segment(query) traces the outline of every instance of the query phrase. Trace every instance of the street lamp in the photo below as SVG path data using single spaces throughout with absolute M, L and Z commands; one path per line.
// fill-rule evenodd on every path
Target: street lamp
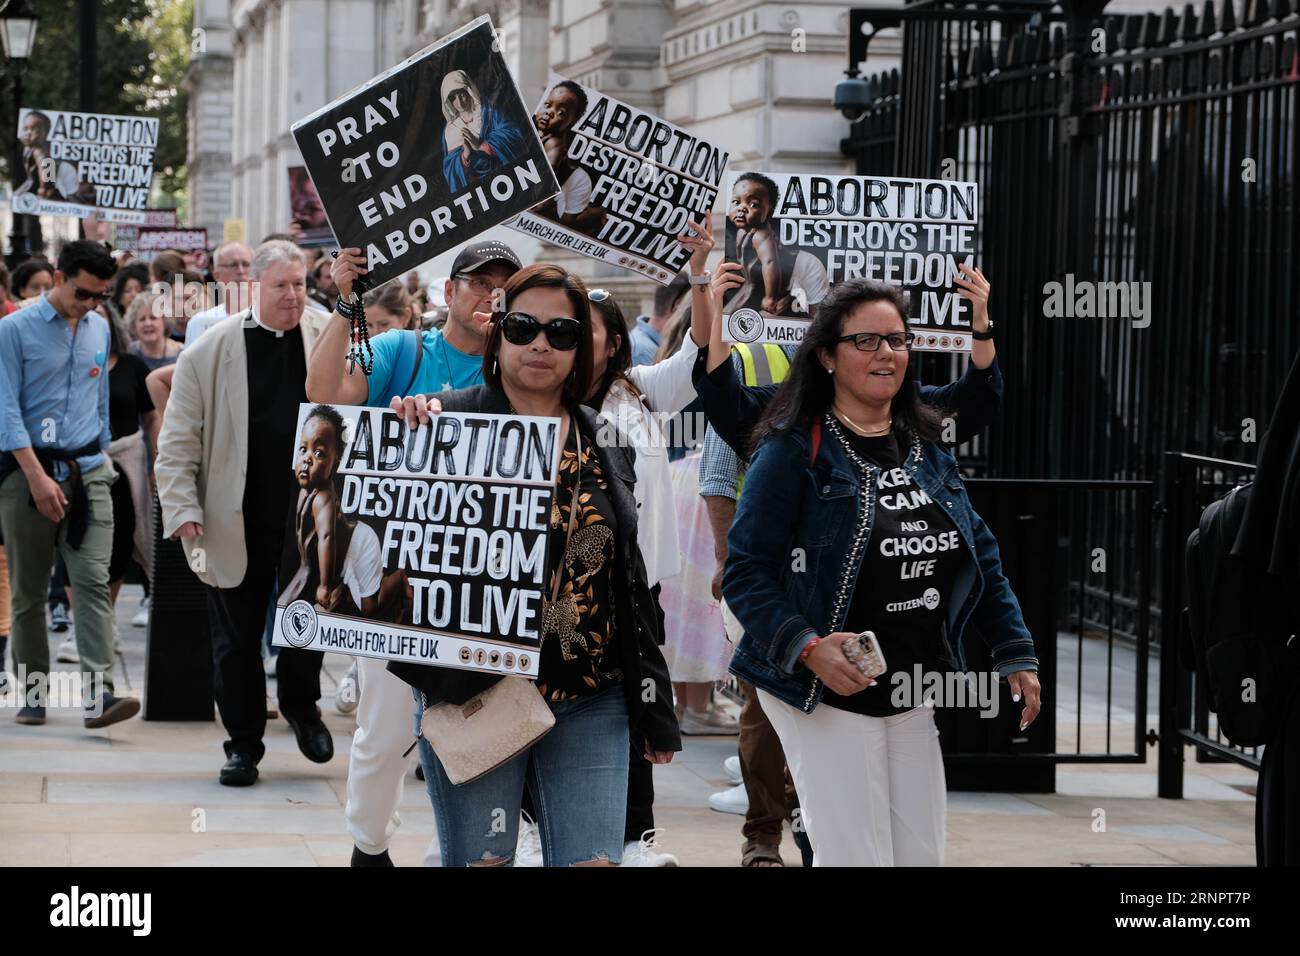
M 22 75 L 34 46 L 38 18 L 29 0 L 6 0 L 0 11 L 0 39 L 5 57 L 10 63 L 14 76 L 15 123 L 22 107 Z M 14 209 L 11 201 L 11 250 L 10 261 L 11 267 L 27 255 L 28 248 L 25 218 Z M 15 150 L 11 168 L 12 194 L 22 182 L 23 161 L 21 145 L 15 136 Z
M 6 58 L 25 61 L 29 58 L 33 48 L 37 24 L 37 16 L 28 0 L 8 0 L 0 10 L 0 38 Z

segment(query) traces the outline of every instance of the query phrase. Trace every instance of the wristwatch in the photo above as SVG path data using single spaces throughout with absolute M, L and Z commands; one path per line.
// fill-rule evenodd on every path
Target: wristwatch
M 982 331 L 972 331 L 972 338 L 979 341 L 989 340 L 994 337 L 993 329 L 994 325 L 993 321 L 990 319 L 986 330 Z
M 699 276 L 693 275 L 688 275 L 688 284 L 692 286 L 706 286 L 710 284 L 712 276 L 710 272 L 706 271 Z

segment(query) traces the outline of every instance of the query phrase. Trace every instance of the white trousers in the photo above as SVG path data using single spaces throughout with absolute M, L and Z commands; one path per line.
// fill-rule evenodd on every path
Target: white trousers
M 356 714 L 357 728 L 352 740 L 347 783 L 346 817 L 348 830 L 356 846 L 365 853 L 376 855 L 386 850 L 400 823 L 398 808 L 402 798 L 405 776 L 418 751 L 413 749 L 408 756 L 402 756 L 415 739 L 414 726 L 415 704 L 411 687 L 388 671 L 386 660 L 358 656 L 359 696 Z
M 855 714 L 821 704 L 809 715 L 758 689 L 761 706 L 779 736 L 800 801 L 800 818 L 814 851 L 814 866 L 942 866 L 945 855 L 946 785 L 943 762 L 932 708 L 923 706 L 898 715 L 881 718 Z

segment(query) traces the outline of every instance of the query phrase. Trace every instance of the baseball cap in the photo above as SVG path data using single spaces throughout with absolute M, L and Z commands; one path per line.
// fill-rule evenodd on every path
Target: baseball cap
M 499 241 L 491 240 L 468 244 L 463 247 L 453 262 L 452 275 L 471 273 L 490 262 L 500 261 L 506 264 L 513 270 L 519 270 L 522 265 L 517 255 L 510 247 Z

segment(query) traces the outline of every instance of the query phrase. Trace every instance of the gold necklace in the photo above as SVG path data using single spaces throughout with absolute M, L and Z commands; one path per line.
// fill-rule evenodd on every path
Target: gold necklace
M 857 433 L 863 437 L 877 437 L 885 435 L 892 431 L 892 416 L 889 418 L 887 426 L 882 429 L 878 429 L 874 431 L 864 428 L 856 423 L 845 413 L 837 407 L 833 406 L 833 411 L 839 416 Z

